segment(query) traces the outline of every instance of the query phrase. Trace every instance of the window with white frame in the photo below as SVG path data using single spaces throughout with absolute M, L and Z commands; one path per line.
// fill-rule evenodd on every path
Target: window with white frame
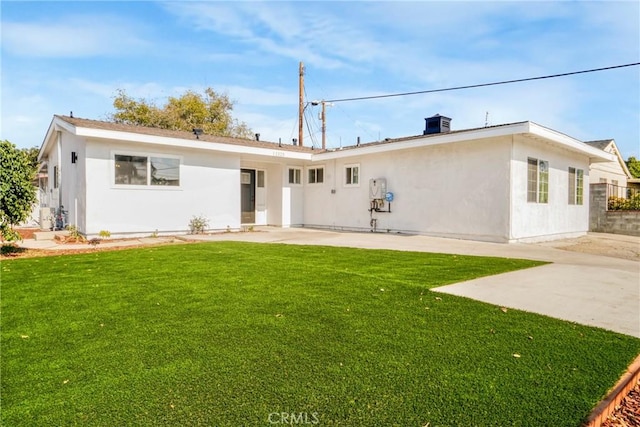
M 324 167 L 316 167 L 314 168 L 309 168 L 308 171 L 308 183 L 310 184 L 314 184 L 323 183 L 324 181 Z
M 114 184 L 119 185 L 158 186 L 170 186 L 175 187 L 180 185 L 180 158 L 157 156 L 114 154 Z
M 265 188 L 265 171 L 263 170 L 258 170 L 257 173 L 257 180 L 256 187 L 259 188 Z
M 568 169 L 568 204 L 583 205 L 584 180 L 584 170 L 570 167 Z
M 527 201 L 535 203 L 548 203 L 549 183 L 549 165 L 548 161 L 532 158 L 528 158 L 527 185 Z
M 288 170 L 288 180 L 289 184 L 298 185 L 302 184 L 301 180 L 302 172 L 301 168 L 297 168 L 291 167 Z
M 359 185 L 359 165 L 356 164 L 352 165 L 345 165 L 345 181 L 344 181 L 346 186 L 355 186 Z
M 53 169 L 53 188 L 57 189 L 59 186 L 59 168 L 58 166 L 54 166 Z

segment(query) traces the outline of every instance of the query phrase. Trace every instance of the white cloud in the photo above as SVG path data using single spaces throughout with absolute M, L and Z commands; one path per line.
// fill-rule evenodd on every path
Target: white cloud
M 149 44 L 136 35 L 138 28 L 124 20 L 105 16 L 98 16 L 86 15 L 84 16 L 69 16 L 55 22 L 3 22 L 2 36 L 3 40 L 3 49 L 17 56 L 34 57 L 62 57 L 67 58 L 106 55 L 126 55 Z
M 182 2 L 165 4 L 166 10 L 180 18 L 184 24 L 195 27 L 200 31 L 214 32 L 228 39 L 233 39 L 261 52 L 278 55 L 285 58 L 297 59 L 304 58 L 304 62 L 325 69 L 335 69 L 348 66 L 355 61 L 372 61 L 382 47 L 369 32 L 360 30 L 354 22 L 337 14 L 327 13 L 323 6 L 308 2 L 302 8 L 299 4 L 279 3 L 277 8 L 271 3 L 220 2 L 212 3 L 200 3 Z M 341 3 L 336 3 L 332 6 L 342 7 Z
M 295 106 L 298 95 L 279 88 L 257 88 L 238 86 L 223 86 L 221 91 L 228 94 L 230 99 L 238 104 L 266 107 L 275 106 Z

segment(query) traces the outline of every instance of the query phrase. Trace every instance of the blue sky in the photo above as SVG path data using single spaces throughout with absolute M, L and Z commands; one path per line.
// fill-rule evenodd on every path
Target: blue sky
M 101 120 L 113 112 L 112 101 L 117 89 L 123 89 L 131 96 L 163 104 L 167 97 L 211 87 L 235 100 L 234 117 L 245 123 L 264 140 L 289 142 L 297 136 L 298 62 L 305 62 L 306 101 L 418 91 L 530 77 L 640 62 L 640 2 L 477 2 L 307 2 L 197 2 L 109 1 L 105 2 L 2 1 L 1 139 L 7 139 L 21 147 L 39 146 L 54 113 Z M 553 79 L 475 89 L 372 100 L 336 103 L 327 109 L 327 142 L 330 147 L 353 145 L 359 135 L 364 142 L 387 138 L 422 134 L 425 118 L 438 113 L 452 118 L 452 129 L 483 127 L 487 118 L 490 125 L 530 120 L 582 140 L 615 139 L 624 157 L 640 157 L 640 66 Z M 319 108 L 308 105 L 305 145 L 320 144 Z

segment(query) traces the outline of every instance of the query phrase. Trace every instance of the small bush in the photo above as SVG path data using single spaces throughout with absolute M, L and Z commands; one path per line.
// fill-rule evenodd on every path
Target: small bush
M 83 236 L 75 225 L 69 225 L 65 228 L 69 233 L 69 240 L 73 240 L 81 242 L 85 240 L 84 236 Z
M 206 217 L 202 216 L 193 216 L 189 223 L 190 234 L 203 234 L 209 225 L 209 221 Z
M 613 196 L 609 196 L 607 210 L 640 210 L 640 192 L 627 199 L 621 197 Z
M 99 236 L 102 238 L 109 238 L 111 237 L 111 233 L 107 230 L 102 230 L 99 232 Z

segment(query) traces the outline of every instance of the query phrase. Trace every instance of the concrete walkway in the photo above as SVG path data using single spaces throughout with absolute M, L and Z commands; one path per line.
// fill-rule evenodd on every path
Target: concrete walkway
M 256 232 L 226 233 L 207 235 L 183 236 L 195 241 L 246 241 L 253 242 L 319 245 L 445 253 L 530 259 L 552 262 L 552 264 L 454 284 L 434 289 L 439 292 L 462 296 L 498 305 L 537 313 L 561 319 L 603 328 L 640 338 L 640 262 L 604 256 L 573 252 L 556 248 L 549 244 L 501 244 L 410 235 L 339 232 L 307 229 L 268 228 L 258 228 Z M 102 242 L 99 247 L 166 243 L 171 242 L 174 238 L 159 237 L 138 239 L 127 242 Z M 64 249 L 87 248 L 87 244 L 77 245 L 58 245 L 52 242 L 24 241 L 23 247 L 55 250 L 60 247 Z M 619 239 L 620 244 L 640 245 L 640 238 L 625 236 L 606 235 L 607 239 Z

